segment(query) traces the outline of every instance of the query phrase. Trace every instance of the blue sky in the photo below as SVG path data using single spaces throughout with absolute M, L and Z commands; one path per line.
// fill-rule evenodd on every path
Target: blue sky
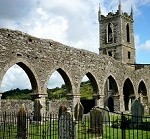
M 150 25 L 149 27 L 150 23 L 150 11 L 149 13 L 150 8 L 150 4 L 148 4 L 146 5 L 140 6 L 139 9 L 141 12 L 141 14 L 137 16 L 135 16 L 134 21 L 135 19 L 134 25 L 135 35 L 139 37 L 139 42 L 137 44 L 138 46 L 136 47 L 137 55 L 137 63 L 150 63 L 150 40 L 149 42 L 150 38 L 150 29 L 149 31 Z
M 85 49 L 98 53 L 99 44 L 98 23 L 97 15 L 100 2 L 102 14 L 106 15 L 108 12 L 112 11 L 116 12 L 118 6 L 119 0 L 23 0 L 25 1 L 17 0 L 12 1 L 8 0 L 0 0 L 0 28 L 7 28 L 15 30 L 19 30 L 40 38 L 52 39 L 73 47 Z M 134 26 L 136 54 L 136 63 L 150 63 L 150 29 L 149 25 L 150 21 L 150 16 L 149 12 L 150 6 L 150 0 L 122 0 L 122 10 L 130 14 L 131 6 L 132 4 L 134 11 Z M 5 75 L 2 82 L 1 87 L 1 91 L 3 91 L 15 88 L 30 88 L 30 83 L 28 82 L 21 84 L 22 82 L 26 81 L 26 76 L 21 69 L 14 65 Z M 58 76 L 56 73 L 52 75 L 51 80 L 48 85 L 49 88 L 55 87 L 57 85 L 62 83 L 58 83 Z M 17 77 L 23 76 L 22 81 Z

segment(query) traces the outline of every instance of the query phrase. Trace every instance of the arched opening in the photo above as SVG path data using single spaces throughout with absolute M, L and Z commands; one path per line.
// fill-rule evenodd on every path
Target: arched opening
M 113 41 L 113 24 L 111 23 L 109 23 L 107 27 L 107 41 L 108 43 L 112 43 Z
M 84 109 L 84 113 L 86 114 L 96 105 L 96 101 L 97 97 L 96 97 L 98 93 L 98 86 L 96 81 L 92 74 L 88 72 L 83 78 L 81 82 L 80 87 L 81 99 L 80 99 L 82 106 L 83 104 Z
M 125 110 L 130 110 L 131 106 L 132 103 L 135 98 L 133 85 L 129 78 L 127 79 L 126 80 L 124 83 L 123 89 L 124 101 Z
M 16 63 L 16 64 L 9 68 L 5 74 L 1 83 L 1 92 L 6 92 L 2 94 L 2 98 L 7 99 L 5 98 L 14 99 L 30 99 L 31 92 L 32 93 L 38 93 L 37 83 L 35 77 L 33 73 L 28 66 L 21 62 Z
M 106 106 L 110 109 L 109 110 L 113 112 L 114 111 L 119 111 L 120 109 L 119 94 L 118 96 L 119 92 L 118 94 L 118 88 L 117 84 L 115 80 L 112 76 L 109 76 L 106 81 L 105 84 L 104 91 L 105 97 L 104 102 L 104 106 Z
M 127 42 L 130 42 L 130 31 L 129 24 L 127 22 L 126 29 Z
M 71 82 L 67 74 L 60 68 L 56 70 L 51 76 L 48 82 L 47 90 L 48 94 L 48 98 L 51 100 L 61 99 L 65 100 L 67 99 L 67 95 L 70 94 L 72 94 L 72 87 Z
M 148 103 L 147 91 L 145 83 L 142 81 L 141 81 L 138 87 L 138 91 L 140 102 L 145 105 L 149 104 Z

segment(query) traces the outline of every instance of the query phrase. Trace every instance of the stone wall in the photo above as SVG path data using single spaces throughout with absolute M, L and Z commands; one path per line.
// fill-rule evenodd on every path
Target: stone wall
M 103 107 L 104 105 L 104 90 L 106 82 L 110 76 L 115 80 L 118 90 L 118 94 L 120 102 L 120 110 L 124 110 L 124 98 L 123 100 L 124 92 L 123 90 L 125 81 L 129 79 L 133 87 L 135 97 L 138 98 L 138 90 L 140 82 L 143 81 L 146 87 L 149 104 L 150 102 L 150 77 L 149 79 L 150 71 L 150 66 L 144 67 L 140 69 L 136 70 L 134 64 L 133 66 L 125 64 L 110 57 L 105 55 L 100 55 L 86 50 L 78 49 L 64 45 L 58 42 L 51 40 L 40 39 L 19 31 L 15 31 L 7 29 L 0 29 L 0 82 L 3 78 L 8 69 L 15 64 L 19 65 L 27 74 L 30 80 L 32 87 L 33 93 L 35 98 L 45 98 L 47 94 L 47 89 L 48 81 L 51 75 L 56 71 L 58 71 L 64 80 L 66 85 L 69 97 L 69 101 L 71 101 L 72 106 L 70 107 L 74 108 L 77 103 L 80 102 L 80 85 L 82 80 L 85 75 L 87 75 L 93 87 L 95 92 L 93 92 L 95 98 L 96 105 Z
M 32 112 L 33 110 L 33 101 L 29 100 L 8 100 L 10 99 L 4 100 L 2 98 L 1 103 L 1 110 L 4 111 L 10 111 L 8 112 L 18 111 L 20 108 L 22 104 L 24 104 L 26 108 L 26 109 L 28 112 Z
M 55 114 L 57 114 L 59 110 L 60 106 L 62 106 L 62 105 L 68 108 L 71 108 L 72 104 L 71 105 L 71 101 L 65 100 L 54 100 L 52 101 L 47 101 L 47 112 L 51 113 L 51 112 Z
M 34 102 L 30 100 L 12 100 L 6 99 L 8 100 L 1 100 L 1 110 L 4 111 L 12 112 L 17 111 L 19 110 L 22 104 L 24 104 L 26 108 L 26 109 L 29 113 L 33 112 Z M 71 102 L 66 100 L 55 100 L 51 101 L 47 100 L 46 103 L 46 109 L 48 113 L 52 113 L 57 114 L 59 110 L 59 107 L 63 105 L 67 107 L 67 108 L 70 107 L 71 107 Z

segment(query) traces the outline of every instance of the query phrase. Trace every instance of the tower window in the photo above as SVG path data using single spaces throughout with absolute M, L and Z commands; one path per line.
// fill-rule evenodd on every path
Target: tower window
M 127 24 L 126 27 L 126 32 L 127 42 L 130 42 L 130 33 L 129 24 Z
M 112 43 L 113 41 L 113 27 L 112 23 L 109 23 L 108 25 L 107 32 L 108 30 L 107 35 L 107 41 L 108 43 Z
M 112 51 L 110 51 L 109 50 L 108 55 L 112 57 Z
M 128 59 L 131 59 L 131 52 L 128 51 Z

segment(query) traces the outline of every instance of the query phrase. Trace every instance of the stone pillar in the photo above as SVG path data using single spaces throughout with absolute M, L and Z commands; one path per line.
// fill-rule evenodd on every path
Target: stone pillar
M 136 98 L 136 97 L 137 96 L 133 95 L 129 97 L 131 98 L 131 100 L 132 104 L 133 102 Z
M 96 95 L 98 94 L 94 95 L 95 102 L 95 106 L 98 106 L 99 108 L 100 102 L 100 95 Z
M 76 104 L 80 102 L 80 96 L 82 95 L 78 94 L 76 95 L 70 94 L 67 95 L 67 100 L 71 100 L 72 104 L 71 108 L 73 113 L 74 113 L 74 109 L 76 105 Z
M 120 110 L 122 113 L 125 109 L 124 102 L 124 95 L 120 95 L 120 100 L 119 98 L 120 102 Z
M 143 105 L 144 104 L 143 100 L 143 96 L 140 92 L 139 99 L 140 97 L 140 101 Z
M 108 97 L 113 95 L 113 90 L 108 90 Z
M 46 100 L 47 94 L 33 94 L 32 96 L 34 103 L 34 119 L 40 121 L 42 116 L 46 113 Z
M 2 93 L 0 93 L 0 112 L 2 110 L 1 105 L 1 101 Z
M 113 96 L 114 102 L 114 111 L 120 111 L 120 104 L 119 95 L 115 95 Z
M 129 111 L 131 111 L 132 101 L 133 100 L 129 99 Z
M 98 96 L 99 100 L 98 98 L 96 104 L 97 102 L 97 106 L 101 107 L 99 108 L 104 108 L 104 95 L 100 95 Z

